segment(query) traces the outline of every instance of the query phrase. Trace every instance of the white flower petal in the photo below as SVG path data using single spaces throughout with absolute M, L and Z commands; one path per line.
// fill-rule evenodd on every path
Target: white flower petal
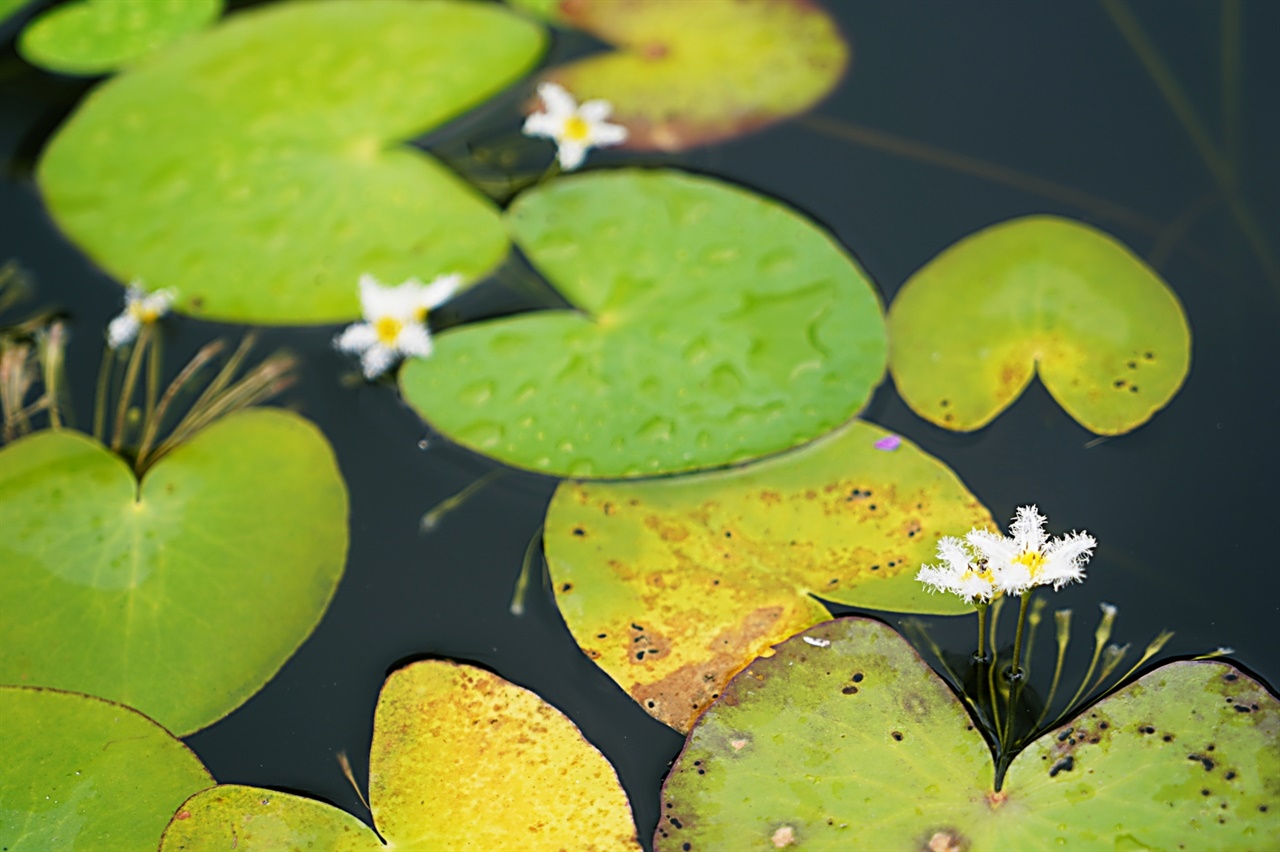
M 141 323 L 130 311 L 126 312 L 112 319 L 107 328 L 107 341 L 110 348 L 115 349 L 133 342 L 136 338 L 141 328 Z
M 557 156 L 562 168 L 566 171 L 572 171 L 579 167 L 585 158 L 588 147 L 583 144 L 559 139 Z
M 550 115 L 546 113 L 535 113 L 528 116 L 522 128 L 522 133 L 527 136 L 543 138 L 558 139 L 564 134 L 564 118 Z
M 628 138 L 629 132 L 625 126 L 607 123 L 603 123 L 593 127 L 591 135 L 592 143 L 598 147 L 607 147 L 623 143 Z
M 542 82 L 537 88 L 537 92 L 543 103 L 545 112 L 562 119 L 574 113 L 579 108 L 576 99 L 563 87 L 553 82 Z
M 142 296 L 138 303 L 143 312 L 152 313 L 158 318 L 168 313 L 176 297 L 175 292 L 171 289 L 164 289 Z
M 963 541 L 954 537 L 947 536 L 939 539 L 937 546 L 937 555 L 954 571 L 962 573 L 968 569 L 975 560 L 972 553 L 966 548 Z
M 378 339 L 377 333 L 373 326 L 367 323 L 358 323 L 347 327 L 343 332 L 334 339 L 334 345 L 337 350 L 347 353 L 354 354 L 362 353 L 377 343 Z
M 409 323 L 404 326 L 396 340 L 396 350 L 402 354 L 418 357 L 428 357 L 432 354 L 433 346 L 428 329 L 420 323 Z
M 995 588 L 993 583 L 975 573 L 968 572 L 957 579 L 954 591 L 968 603 L 973 603 L 979 600 L 985 602 L 990 601 L 995 593 Z
M 1039 514 L 1036 506 L 1032 505 L 1018 508 L 1010 529 L 1010 533 L 1016 548 L 1021 552 L 1040 552 L 1048 538 L 1043 528 L 1047 522 L 1047 518 Z
M 453 297 L 462 282 L 462 275 L 455 273 L 436 277 L 429 285 L 424 285 L 419 297 L 419 306 L 430 310 L 439 306 Z
M 590 124 L 596 125 L 604 123 L 612 113 L 613 109 L 612 105 L 609 101 L 601 99 L 594 99 L 584 102 L 577 110 L 578 116 Z
M 363 371 L 366 378 L 371 379 L 377 378 L 395 363 L 397 357 L 395 351 L 380 344 L 374 344 L 365 351 L 361 359 Z
M 1019 552 L 1010 540 L 1002 536 L 983 529 L 974 529 L 965 535 L 966 542 L 975 550 L 978 555 L 986 559 L 991 566 L 1007 563 L 1017 556 Z

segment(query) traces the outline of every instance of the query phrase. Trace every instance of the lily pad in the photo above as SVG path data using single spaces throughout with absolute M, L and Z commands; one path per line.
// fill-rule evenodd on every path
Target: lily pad
M 515 4 L 562 25 L 583 30 L 618 49 L 552 69 L 543 76 L 565 87 L 580 99 L 604 98 L 615 106 L 613 120 L 626 126 L 630 133 L 626 146 L 633 149 L 677 151 L 737 136 L 806 111 L 829 93 L 841 79 L 849 62 L 850 48 L 827 13 L 808 0 L 702 0 L 676 3 L 669 0 L 510 0 Z
M 433 357 L 409 362 L 399 375 L 405 397 L 434 428 L 469 448 L 517 467 L 573 477 L 627 477 L 710 468 L 777 452 L 826 433 L 857 413 L 883 376 L 886 345 L 878 297 L 863 270 L 824 231 L 775 202 L 715 180 L 670 171 L 625 169 L 555 180 L 519 197 L 507 214 L 516 243 L 575 309 L 544 311 L 458 327 L 439 335 Z
M 40 688 L 0 687 L 0 749 L 6 763 L 0 775 L 0 848 L 9 852 L 59 850 L 154 849 L 176 808 L 191 795 L 215 782 L 193 753 L 160 726 L 131 708 L 93 697 Z
M 18 40 L 18 50 L 27 61 L 53 71 L 71 74 L 92 75 L 109 72 L 150 54 L 182 37 L 205 28 L 222 14 L 223 0 L 80 0 L 51 9 L 31 22 Z
M 32 1 L 30 0 L 0 0 L 0 25 L 3 25 L 21 9 Z
M 1157 669 L 1090 708 L 1058 730 L 1042 736 L 1016 757 L 999 792 L 993 789 L 994 769 L 988 747 L 959 700 L 899 635 L 883 624 L 849 617 L 819 625 L 786 642 L 742 672 L 697 723 L 663 788 L 664 809 L 654 845 L 657 850 L 806 848 L 811 849 L 1260 849 L 1280 846 L 1280 748 L 1280 704 L 1257 681 L 1221 662 L 1176 662 Z
M 88 436 L 70 430 L 37 432 L 0 450 L 0 512 L 6 532 L 0 542 L 0 682 L 58 687 L 109 698 L 139 709 L 181 736 L 205 727 L 243 703 L 273 675 L 319 622 L 341 576 L 347 548 L 347 495 L 330 446 L 315 427 L 295 414 L 260 408 L 225 417 L 160 460 L 139 484 L 127 464 Z
M 977 232 L 947 249 L 914 274 L 900 290 L 890 310 L 891 370 L 900 395 L 915 412 L 936 425 L 959 431 L 978 430 L 1014 402 L 1037 371 L 1046 388 L 1072 418 L 1096 434 L 1113 435 L 1127 432 L 1142 424 L 1172 399 L 1185 379 L 1190 365 L 1190 329 L 1177 297 L 1152 269 L 1117 240 L 1089 225 L 1057 217 L 1035 216 L 1011 220 Z
M 508 243 L 498 209 L 430 156 L 403 144 L 481 102 L 527 72 L 545 45 L 543 30 L 500 7 L 484 3 L 332 0 L 324 3 L 276 4 L 234 14 L 223 24 L 130 69 L 97 89 L 53 138 L 39 163 L 38 180 L 53 218 L 88 255 L 118 278 L 177 290 L 176 310 L 213 319 L 262 323 L 321 323 L 348 320 L 360 315 L 356 282 L 363 272 L 389 282 L 456 272 L 474 279 L 506 257 Z
M 535 695 L 481 669 L 443 661 L 423 661 L 391 674 L 378 701 L 370 761 L 369 800 L 378 835 L 345 812 L 313 800 L 267 790 L 222 785 L 199 793 L 182 806 L 166 831 L 160 849 L 233 848 L 247 840 L 249 848 L 321 848 L 347 850 L 414 849 L 639 849 L 629 805 L 612 767 L 567 718 Z
M 874 446 L 888 434 L 871 424 L 855 422 L 805 448 L 742 468 L 687 477 L 632 483 L 561 483 L 547 511 L 544 539 L 551 580 L 561 612 L 580 647 L 647 711 L 663 722 L 684 732 L 738 670 L 773 644 L 831 615 L 814 596 L 844 604 L 914 613 L 957 614 L 973 611 L 953 596 L 931 596 L 913 577 L 923 562 L 933 561 L 937 538 L 993 523 L 989 513 L 948 468 L 904 440 L 891 452 Z

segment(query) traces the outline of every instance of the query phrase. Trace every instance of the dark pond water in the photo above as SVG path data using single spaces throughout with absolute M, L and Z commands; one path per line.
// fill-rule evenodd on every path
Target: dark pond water
M 1100 442 L 1066 416 L 1037 383 L 989 427 L 969 436 L 946 433 L 913 416 L 886 381 L 864 416 L 911 439 L 952 467 L 1000 519 L 1032 501 L 1048 512 L 1052 529 L 1086 528 L 1101 542 L 1086 583 L 1061 592 L 1054 601 L 1090 618 L 1099 600 L 1120 606 L 1116 640 L 1142 646 L 1164 627 L 1178 632 L 1165 653 L 1186 656 L 1230 645 L 1234 660 L 1272 682 L 1280 681 L 1280 562 L 1273 536 L 1280 516 L 1276 348 L 1280 339 L 1280 282 L 1244 240 L 1186 130 L 1100 5 L 1082 2 L 828 2 L 856 47 L 852 72 L 817 115 L 674 160 L 675 164 L 727 178 L 783 200 L 826 225 L 867 267 L 888 303 L 908 274 L 956 239 L 993 222 L 1038 211 L 1073 216 L 1105 228 L 1156 263 L 1183 303 L 1193 328 L 1193 365 L 1183 390 L 1153 421 L 1128 436 Z M 421 514 L 497 466 L 430 436 L 390 386 L 345 382 L 354 365 L 330 350 L 334 327 L 267 330 L 262 351 L 286 345 L 303 358 L 301 384 L 282 401 L 318 423 L 335 447 L 351 496 L 351 550 L 346 575 L 320 627 L 272 682 L 241 709 L 187 741 L 219 780 L 303 791 L 368 819 L 334 757 L 345 750 L 363 784 L 375 701 L 387 671 L 410 658 L 431 655 L 481 663 L 561 708 L 612 761 L 631 797 L 642 839 L 652 836 L 660 781 L 683 739 L 649 717 L 577 650 L 545 590 L 534 594 L 524 618 L 510 616 L 507 604 L 527 545 L 538 529 L 556 480 L 513 472 L 499 477 L 427 535 L 417 529 Z M 7 46 L 0 60 L 0 152 L 8 167 L 0 191 L 0 259 L 17 258 L 38 284 L 38 304 L 66 308 L 75 323 L 69 362 L 81 424 L 88 417 L 103 325 L 120 309 L 121 289 L 62 238 L 45 214 L 29 175 L 32 157 L 89 85 L 28 69 Z M 1280 3 L 1242 3 L 1242 106 L 1234 119 L 1223 106 L 1220 3 L 1159 1 L 1132 5 L 1214 138 L 1228 140 L 1239 165 L 1239 194 L 1255 214 L 1272 259 L 1280 252 L 1280 122 L 1273 100 L 1280 85 Z M 903 139 L 1042 179 L 1112 203 L 1080 204 L 904 151 Z M 440 317 L 452 323 L 511 310 L 529 299 L 487 284 Z M 175 317 L 168 325 L 172 368 L 207 339 L 240 330 Z M 935 634 L 956 652 L 969 650 L 971 621 L 935 620 Z M 830 133 L 840 123 L 878 130 L 874 145 Z M 1171 224 L 1186 218 L 1185 233 L 1168 248 Z M 457 129 L 425 142 L 457 147 Z M 512 113 L 483 119 L 510 128 Z M 605 155 L 594 166 L 627 160 Z

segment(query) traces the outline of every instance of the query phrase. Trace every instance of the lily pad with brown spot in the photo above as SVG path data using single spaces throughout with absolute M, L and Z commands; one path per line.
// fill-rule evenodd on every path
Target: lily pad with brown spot
M 815 626 L 750 664 L 698 721 L 664 785 L 662 817 L 654 841 L 656 850 L 801 848 L 808 849 L 1263 849 L 1280 847 L 1280 704 L 1260 683 L 1222 662 L 1177 662 L 1158 668 L 1035 741 L 1015 758 L 998 792 L 989 748 L 959 699 L 895 631 L 870 619 L 846 618 Z
M 202 791 L 183 804 L 165 832 L 160 852 L 190 849 L 234 849 L 248 841 L 249 849 L 318 848 L 346 850 L 421 849 L 639 850 L 629 804 L 611 765 L 560 712 L 533 694 L 481 669 L 437 660 L 414 663 L 393 673 L 385 683 L 377 707 L 370 760 L 369 801 L 377 834 L 351 815 L 320 802 L 275 791 L 228 785 Z
M 901 612 L 957 614 L 972 610 L 952 596 L 931 595 L 913 577 L 923 562 L 933 561 L 938 538 L 993 524 L 988 512 L 947 467 L 904 440 L 893 452 L 875 447 L 888 433 L 868 423 L 856 421 L 802 449 L 747 466 L 708 474 L 631 483 L 562 482 L 552 501 L 545 520 L 546 555 L 558 606 L 579 646 L 653 716 L 679 730 L 686 730 L 735 673 L 777 641 L 831 616 L 819 600 Z
M 508 0 L 558 24 L 583 30 L 617 49 L 551 69 L 543 77 L 562 85 L 580 99 L 603 98 L 615 106 L 614 120 L 626 126 L 631 134 L 624 146 L 632 149 L 677 151 L 738 136 L 806 111 L 829 93 L 842 78 L 852 52 L 831 18 L 820 6 L 807 0 L 698 0 L 692 3 L 663 0 Z
M 1082 223 L 1053 216 L 1033 216 L 1003 222 L 964 238 L 931 260 L 903 285 L 889 311 L 890 366 L 899 394 L 916 413 L 937 425 L 962 432 L 982 428 L 1013 402 L 1037 372 L 1046 388 L 1072 418 L 1099 435 L 1127 433 L 1148 420 L 1177 394 L 1189 370 L 1191 338 L 1187 320 L 1177 297 L 1152 269 L 1113 237 Z

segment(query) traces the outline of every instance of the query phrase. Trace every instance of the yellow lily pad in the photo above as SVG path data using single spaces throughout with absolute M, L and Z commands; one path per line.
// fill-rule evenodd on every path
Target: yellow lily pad
M 938 538 L 993 524 L 990 514 L 947 467 L 903 440 L 893 451 L 875 447 L 890 434 L 868 423 L 856 421 L 802 449 L 748 466 L 692 476 L 628 483 L 563 482 L 548 509 L 545 526 L 546 554 L 556 599 L 568 627 L 583 650 L 653 716 L 676 729 L 685 731 L 739 669 L 786 637 L 831 616 L 819 600 L 901 612 L 956 614 L 972 611 L 955 597 L 930 595 L 913 577 L 922 563 L 933 560 Z
M 625 147 L 640 150 L 681 150 L 737 136 L 804 112 L 826 96 L 841 79 L 852 51 L 827 12 L 808 0 L 699 0 L 685 3 L 668 0 L 511 0 L 514 4 L 561 25 L 582 30 L 617 49 L 551 69 L 543 78 L 559 83 L 581 99 L 604 98 L 615 106 L 613 119 L 630 130 Z
M 985 426 L 1016 399 L 1037 372 L 1049 392 L 1073 419 L 1099 435 L 1127 433 L 1148 420 L 1177 394 L 1190 367 L 1190 329 L 1178 298 L 1153 270 L 1116 239 L 1084 223 L 1051 216 L 1032 216 L 1000 223 L 962 239 L 926 264 L 904 284 L 889 310 L 890 368 L 899 393 L 917 415 L 952 431 L 971 431 Z
M 250 838 L 250 848 L 322 848 L 348 850 L 374 850 L 388 847 L 406 849 L 521 849 L 639 850 L 629 804 L 612 767 L 563 714 L 530 692 L 478 668 L 436 660 L 417 662 L 390 675 L 378 701 L 370 760 L 369 800 L 378 835 L 341 810 L 301 797 L 244 787 L 220 786 L 195 795 L 180 808 L 165 833 L 161 852 L 195 848 L 232 848 Z

